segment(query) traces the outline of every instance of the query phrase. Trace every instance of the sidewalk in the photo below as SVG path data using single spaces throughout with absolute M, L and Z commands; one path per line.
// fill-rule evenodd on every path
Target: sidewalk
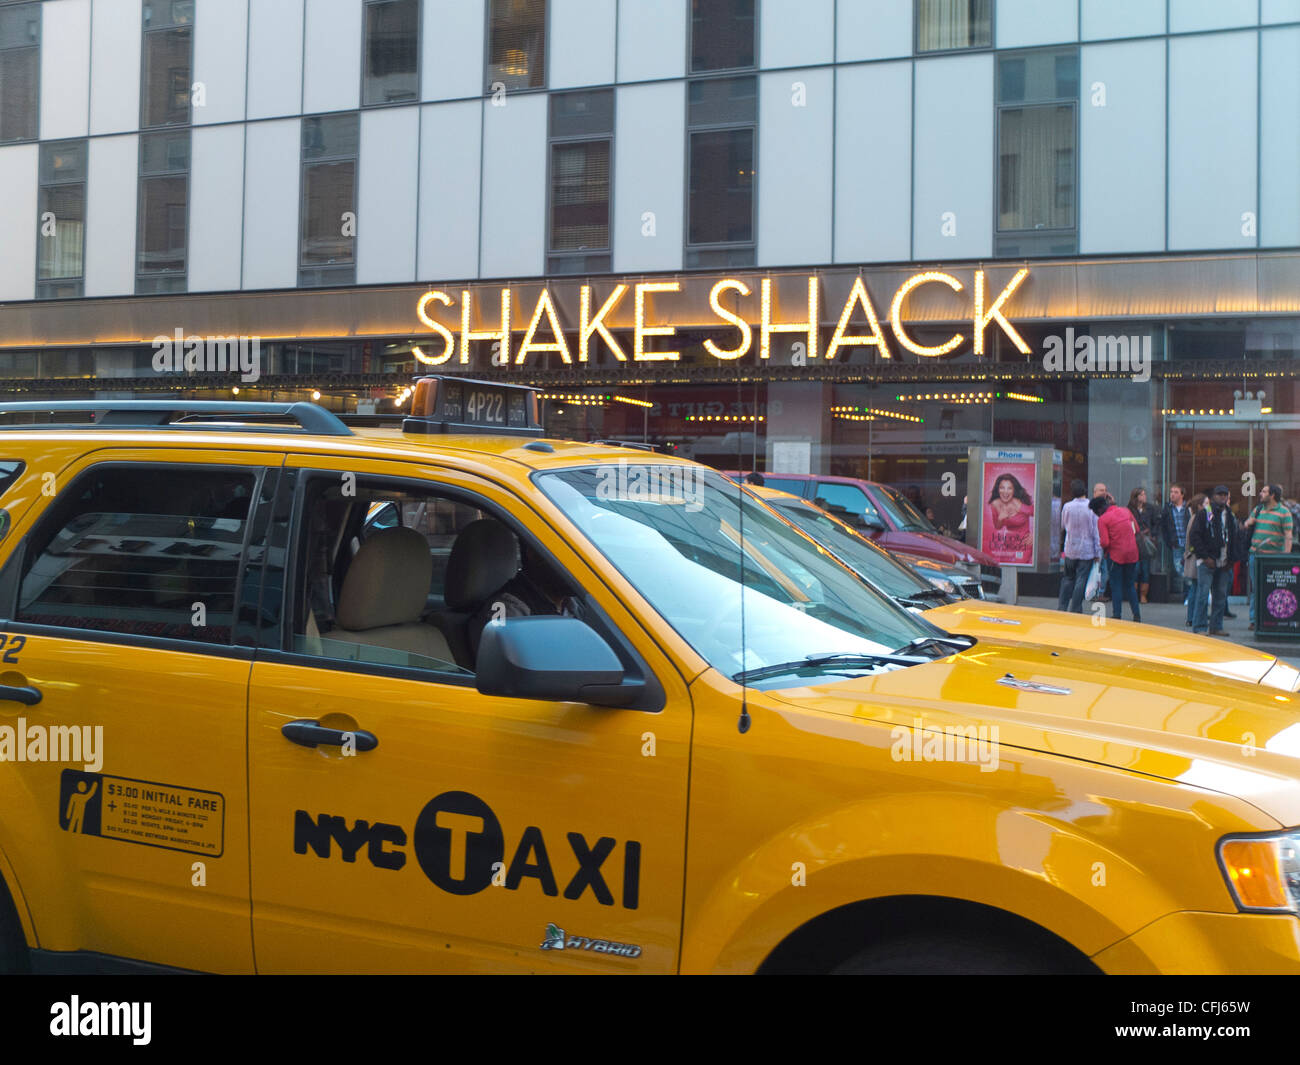
M 1254 633 L 1248 630 L 1248 608 L 1244 597 L 1229 597 L 1229 609 L 1238 616 L 1234 619 L 1224 618 L 1224 628 L 1228 635 L 1216 638 L 1275 655 L 1296 668 L 1300 668 L 1300 641 L 1256 641 Z M 1181 603 L 1151 603 L 1141 605 L 1142 622 L 1177 629 L 1189 634 L 1193 631 L 1186 625 L 1186 606 Z M 1038 597 L 1020 597 L 1018 605 L 1056 610 L 1057 600 Z M 1130 604 L 1124 603 L 1123 615 L 1125 620 L 1131 620 Z M 1111 604 L 1105 604 L 1107 616 L 1111 616 Z M 1085 611 L 1089 610 L 1093 604 L 1085 603 Z

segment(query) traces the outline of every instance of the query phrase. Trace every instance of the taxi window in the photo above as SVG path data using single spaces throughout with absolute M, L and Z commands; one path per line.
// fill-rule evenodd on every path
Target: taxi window
M 285 650 L 337 662 L 422 670 L 459 677 L 472 678 L 481 630 L 491 618 L 559 612 L 571 586 L 545 560 L 522 548 L 514 532 L 488 510 L 437 490 L 405 482 L 360 478 L 344 484 L 337 475 L 318 475 L 310 481 L 306 490 L 292 624 Z
M 823 501 L 833 507 L 841 507 L 850 514 L 860 516 L 869 520 L 879 521 L 878 513 L 864 492 L 855 486 L 830 482 L 819 482 L 816 489 L 816 496 L 819 504 Z
M 25 467 L 25 463 L 19 460 L 0 460 L 0 500 L 9 488 L 18 478 Z M 11 525 L 11 520 L 7 510 L 0 507 L 0 540 L 4 539 Z
M 254 472 L 186 465 L 105 466 L 77 479 L 36 526 L 21 585 L 16 620 L 53 626 L 229 644 L 244 535 L 256 479 Z

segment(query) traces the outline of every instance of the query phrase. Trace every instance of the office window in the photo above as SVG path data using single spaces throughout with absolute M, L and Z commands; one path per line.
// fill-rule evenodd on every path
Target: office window
M 347 285 L 355 283 L 355 193 L 359 138 L 359 114 L 349 114 L 304 118 L 302 125 L 302 187 L 299 286 Z
M 363 104 L 367 106 L 417 99 L 419 94 L 419 37 L 420 9 L 419 0 L 370 0 L 365 4 Z
M 160 126 L 189 124 L 190 118 L 194 0 L 145 0 L 142 11 L 143 37 L 142 48 L 141 101 L 141 128 L 148 128 Z
M 688 88 L 688 185 L 686 267 L 753 265 L 755 260 L 754 229 L 755 130 L 757 109 L 755 77 L 693 81 Z
M 37 299 L 81 297 L 83 292 L 87 141 L 79 140 L 41 144 L 39 166 Z
M 1078 52 L 1070 51 L 1037 52 L 999 57 L 997 84 L 998 191 L 997 254 L 1011 256 L 1073 254 L 1077 247 L 1077 104 L 1079 89 Z
M 184 130 L 140 135 L 140 174 L 137 221 L 137 271 L 136 294 L 146 294 L 185 291 L 186 282 L 188 199 L 190 160 L 190 131 Z
M 545 87 L 545 42 L 547 7 L 545 0 L 490 0 L 489 8 L 487 89 L 490 93 L 498 82 L 508 89 Z
M 550 193 L 548 273 L 605 272 L 611 268 L 610 241 L 610 202 L 613 117 L 613 91 L 603 91 L 557 94 L 550 99 Z
M 755 0 L 692 0 L 691 15 L 691 72 L 701 72 L 747 68 L 755 66 Z
M 990 47 L 992 43 L 993 0 L 916 0 L 916 52 L 923 52 Z
M 38 125 L 39 65 L 41 21 L 41 6 L 38 2 L 0 7 L 0 143 L 37 139 Z

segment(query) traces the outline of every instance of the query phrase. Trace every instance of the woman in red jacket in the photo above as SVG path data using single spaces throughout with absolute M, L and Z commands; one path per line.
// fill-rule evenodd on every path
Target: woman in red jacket
M 1135 577 L 1139 558 L 1136 523 L 1128 507 L 1109 505 L 1099 512 L 1098 534 L 1101 547 L 1110 559 L 1110 581 L 1112 597 L 1113 618 L 1122 618 L 1122 600 L 1127 598 L 1131 606 L 1134 621 L 1140 621 L 1140 610 Z

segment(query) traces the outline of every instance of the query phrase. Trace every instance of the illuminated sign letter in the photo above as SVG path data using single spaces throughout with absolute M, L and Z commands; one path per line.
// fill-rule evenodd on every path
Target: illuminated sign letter
M 605 317 L 624 295 L 628 286 L 620 282 L 602 305 L 594 319 L 590 317 L 592 289 L 590 285 L 582 285 L 580 292 L 580 319 L 578 361 L 585 364 L 589 358 L 589 342 L 593 333 L 599 333 L 619 361 L 627 361 L 627 356 L 604 322 Z
M 909 293 L 915 288 L 923 284 L 933 282 L 941 282 L 947 285 L 954 291 L 961 291 L 963 286 L 959 280 L 947 273 L 932 271 L 913 275 L 896 292 L 891 305 L 890 317 L 893 330 L 900 344 L 906 349 L 920 356 L 935 357 L 944 355 L 952 351 L 964 341 L 964 336 L 959 333 L 950 338 L 945 344 L 931 347 L 916 343 L 904 329 L 901 316 L 903 303 Z
M 1021 268 L 1014 276 L 985 313 L 984 306 L 984 270 L 976 270 L 975 277 L 974 339 L 974 353 L 981 356 L 984 352 L 984 330 L 990 321 L 996 320 L 1001 327 L 1022 354 L 1030 354 L 1032 350 L 1001 312 L 1002 305 L 1030 273 L 1027 268 Z
M 471 315 L 471 291 L 462 289 L 461 343 L 460 364 L 469 363 L 470 345 L 471 341 L 492 339 L 499 340 L 501 346 L 502 364 L 509 365 L 510 358 L 511 300 L 511 290 L 505 287 L 501 291 L 501 326 L 499 330 L 472 331 L 470 327 Z
M 450 307 L 454 302 L 445 292 L 435 290 L 424 293 L 417 305 L 417 315 L 422 322 L 444 339 L 444 351 L 436 356 L 425 354 L 419 346 L 413 345 L 412 352 L 419 362 L 429 365 L 440 365 L 446 362 L 452 357 L 455 347 L 454 335 L 446 326 L 430 317 L 427 312 L 428 304 L 435 301 Z
M 770 358 L 770 342 L 771 334 L 777 332 L 805 332 L 808 339 L 807 358 L 816 358 L 818 354 L 819 310 L 819 287 L 817 275 L 813 275 L 808 277 L 808 320 L 798 323 L 773 324 L 771 320 L 771 278 L 763 278 L 761 282 L 760 358 L 765 359 Z
M 634 361 L 675 361 L 680 359 L 680 351 L 645 352 L 644 339 L 648 336 L 672 336 L 676 330 L 672 326 L 646 327 L 645 322 L 646 296 L 651 293 L 660 292 L 680 292 L 681 286 L 680 282 L 642 282 L 635 285 L 635 306 Z
M 828 361 L 834 358 L 839 347 L 851 345 L 877 345 L 881 358 L 890 358 L 891 356 L 875 310 L 862 278 L 858 276 L 855 280 L 850 294 L 841 314 L 838 324 L 825 356 Z M 849 320 L 857 302 L 862 304 L 872 331 L 870 335 L 845 335 Z
M 726 360 L 738 359 L 749 351 L 752 343 L 752 328 L 745 320 L 719 304 L 719 296 L 723 291 L 732 290 L 739 292 L 743 296 L 749 296 L 752 292 L 744 282 L 734 279 L 724 279 L 717 282 L 713 287 L 710 294 L 710 306 L 718 316 L 730 323 L 740 330 L 740 343 L 734 349 L 720 349 L 711 338 L 706 338 L 703 343 L 706 350 L 716 358 Z
M 566 339 L 559 322 L 548 288 L 543 287 L 515 361 L 522 365 L 530 351 L 554 351 L 559 352 L 565 364 L 573 364 Z M 544 312 L 555 338 L 554 342 L 534 342 L 534 336 Z

